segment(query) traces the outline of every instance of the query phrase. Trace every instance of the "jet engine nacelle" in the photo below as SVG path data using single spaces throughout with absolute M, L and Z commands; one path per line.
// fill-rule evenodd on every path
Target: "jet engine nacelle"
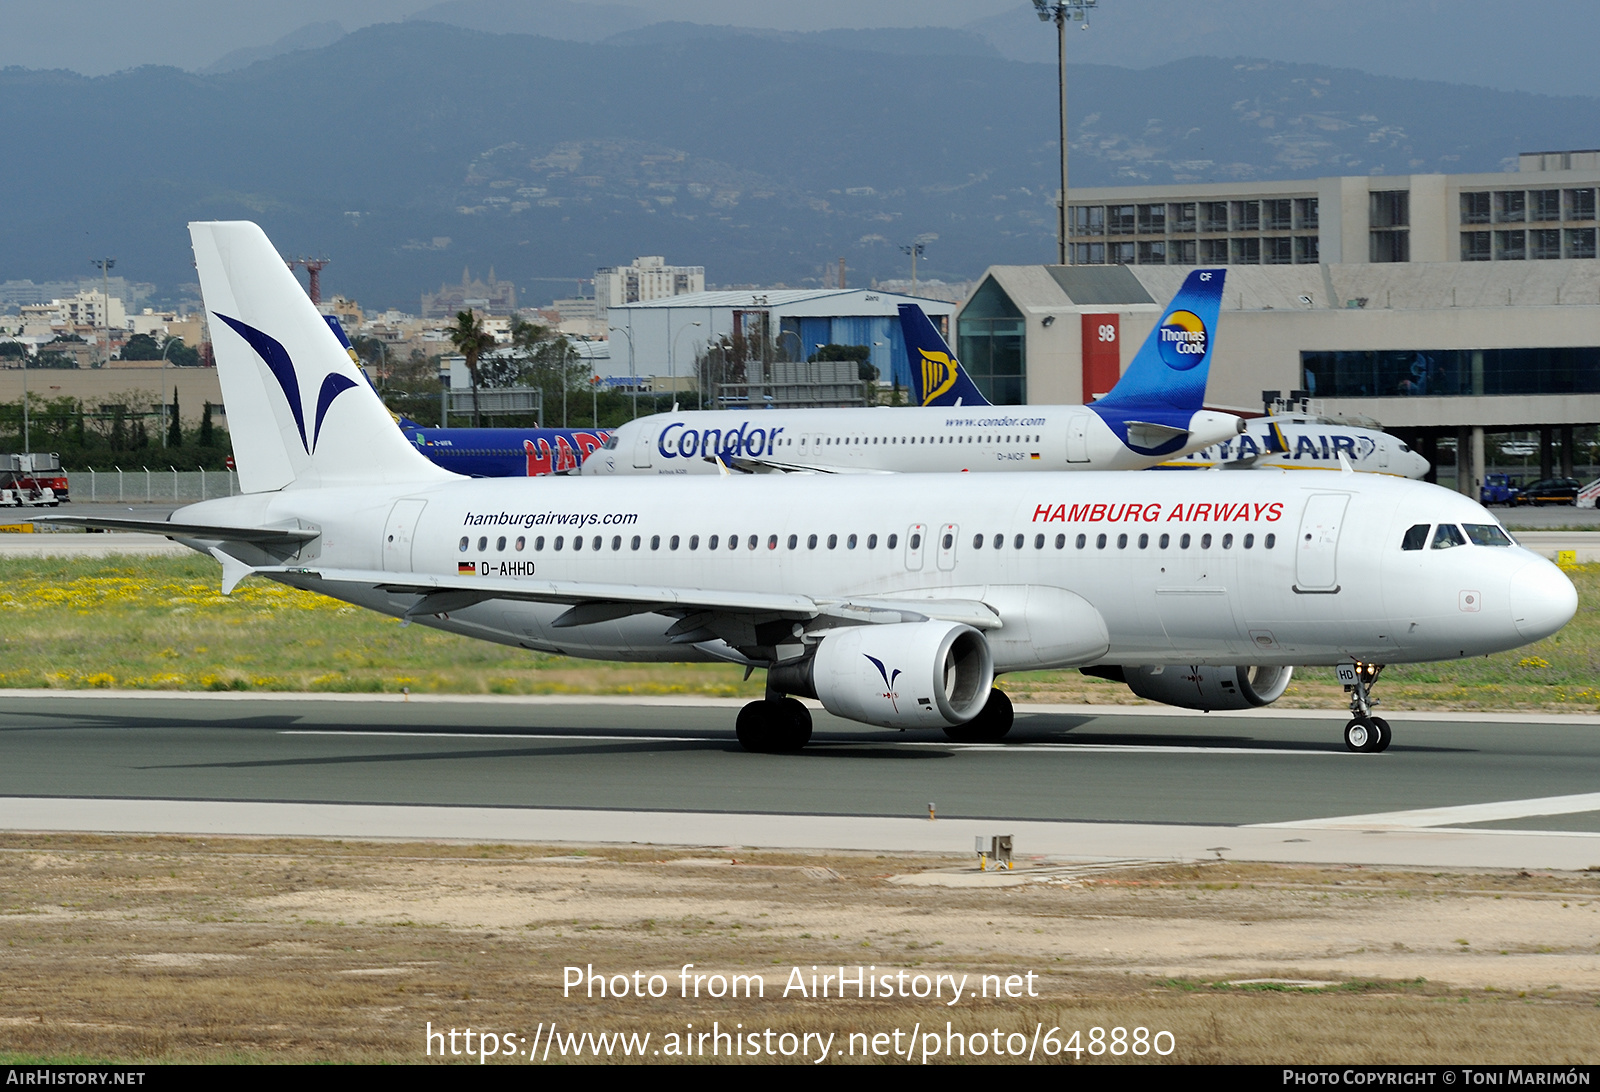
M 854 627 L 829 633 L 820 641 L 812 658 L 804 663 L 772 668 L 768 682 L 787 691 L 817 697 L 830 713 L 856 721 L 892 728 L 933 728 L 966 723 L 979 713 L 988 699 L 994 676 L 992 657 L 983 635 L 972 627 L 954 622 L 928 621 Z
M 1168 665 L 1163 668 L 1146 666 L 1124 669 L 1124 680 L 1131 690 L 1140 697 L 1170 705 L 1207 711 L 1220 710 L 1239 710 L 1269 705 L 1281 697 L 1289 685 L 1293 669 L 1286 666 L 1180 666 Z

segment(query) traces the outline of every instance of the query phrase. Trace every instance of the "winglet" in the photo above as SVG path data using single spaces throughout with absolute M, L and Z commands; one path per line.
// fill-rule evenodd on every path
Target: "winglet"
M 921 406 L 987 406 L 991 405 L 967 375 L 944 339 L 920 307 L 914 304 L 900 304 L 898 308 L 911 374 L 911 391 L 915 404 Z

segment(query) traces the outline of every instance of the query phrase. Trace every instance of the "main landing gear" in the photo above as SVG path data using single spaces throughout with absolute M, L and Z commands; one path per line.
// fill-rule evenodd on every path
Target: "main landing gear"
M 1014 713 L 1011 701 L 1005 693 L 997 688 L 991 688 L 989 696 L 983 709 L 971 720 L 959 725 L 946 725 L 943 730 L 950 740 L 962 742 L 991 742 L 1001 740 L 1009 731 L 1014 721 Z
M 800 701 L 791 697 L 771 697 L 746 704 L 741 710 L 736 721 L 736 733 L 739 741 L 746 750 L 757 753 L 790 753 L 800 751 L 812 737 L 812 724 L 810 712 Z
M 1370 692 L 1385 665 L 1361 663 L 1339 663 L 1337 672 L 1346 692 L 1351 694 L 1350 709 L 1353 717 L 1344 728 L 1345 745 L 1350 751 L 1364 753 L 1378 753 L 1387 750 L 1392 738 L 1392 731 L 1387 721 L 1372 714 L 1372 707 L 1379 701 L 1370 697 Z

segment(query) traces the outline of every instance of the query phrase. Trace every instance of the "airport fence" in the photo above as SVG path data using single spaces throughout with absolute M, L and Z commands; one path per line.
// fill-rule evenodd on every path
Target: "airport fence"
M 140 467 L 132 469 L 69 471 L 67 475 L 71 500 L 78 502 L 151 503 L 184 503 L 234 495 L 239 491 L 236 471 L 192 471 L 162 470 Z

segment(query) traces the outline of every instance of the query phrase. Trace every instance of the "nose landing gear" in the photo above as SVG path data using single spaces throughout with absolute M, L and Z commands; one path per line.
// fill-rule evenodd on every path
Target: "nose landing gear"
M 1348 722 L 1344 730 L 1346 748 L 1354 752 L 1371 753 L 1381 752 L 1387 749 L 1392 735 L 1390 727 L 1382 717 L 1357 717 Z
M 1377 753 L 1386 751 L 1393 737 L 1389 722 L 1372 714 L 1372 706 L 1378 704 L 1378 700 L 1370 697 L 1370 692 L 1385 665 L 1358 663 L 1340 663 L 1337 668 L 1338 676 L 1346 692 L 1351 694 L 1350 709 L 1353 717 L 1344 728 L 1345 745 L 1350 751 L 1364 753 Z

